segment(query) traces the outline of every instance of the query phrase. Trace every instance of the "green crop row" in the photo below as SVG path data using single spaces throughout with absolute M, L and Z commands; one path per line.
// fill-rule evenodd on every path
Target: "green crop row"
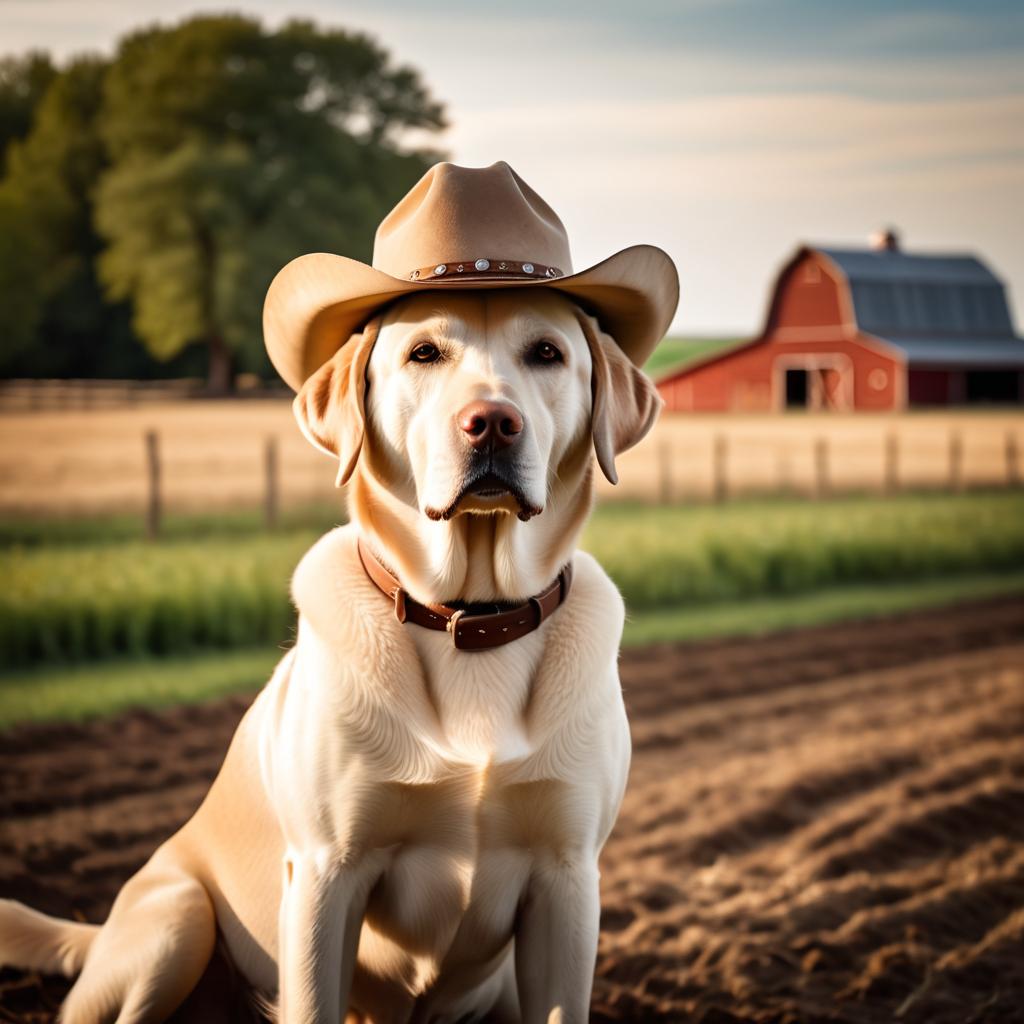
M 805 592 L 827 587 L 892 580 L 914 580 L 975 572 L 1001 572 L 1024 568 L 1024 494 L 1012 493 L 906 496 L 890 499 L 862 498 L 831 502 L 757 502 L 684 508 L 607 505 L 601 509 L 587 530 L 585 546 L 599 559 L 622 590 L 628 605 L 636 610 Z
M 695 606 L 738 599 L 800 593 L 848 584 L 929 579 L 972 573 L 1020 571 L 1024 566 L 1024 494 L 995 493 L 952 496 L 906 496 L 890 499 L 853 499 L 830 502 L 763 501 L 699 507 L 601 506 L 586 529 L 583 546 L 595 554 L 621 589 L 633 611 Z M 58 546 L 11 545 L 0 551 L 0 663 L 7 668 L 57 662 L 86 662 L 122 654 L 163 654 L 288 642 L 295 622 L 286 584 L 295 565 L 318 532 L 304 529 L 268 534 L 248 533 L 213 535 L 194 540 L 64 543 Z
M 294 566 L 316 535 L 304 533 L 154 544 L 140 542 L 74 547 L 10 550 L 2 555 L 4 587 L 0 589 L 0 658 L 6 666 L 97 660 L 108 656 L 182 653 L 197 649 L 280 643 L 289 637 L 294 618 L 288 595 L 288 581 Z

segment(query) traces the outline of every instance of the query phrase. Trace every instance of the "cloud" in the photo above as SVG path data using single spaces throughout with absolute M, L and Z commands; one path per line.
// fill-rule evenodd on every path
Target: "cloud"
M 812 190 L 855 189 L 882 173 L 894 190 L 924 174 L 939 188 L 967 182 L 983 168 L 1016 166 L 1024 173 L 1024 138 L 1018 129 L 1024 122 L 1024 95 L 953 101 L 886 101 L 829 94 L 752 94 L 645 104 L 551 103 L 540 108 L 526 105 L 496 113 L 465 112 L 448 134 L 451 147 L 465 158 L 481 160 L 511 144 L 524 159 L 549 165 L 568 180 L 579 179 L 578 187 L 608 189 L 610 176 L 619 184 L 643 182 L 644 188 L 671 189 L 683 178 L 704 197 L 728 198 L 738 186 L 763 198 L 790 199 Z M 599 175 L 578 173 L 597 164 L 602 169 Z

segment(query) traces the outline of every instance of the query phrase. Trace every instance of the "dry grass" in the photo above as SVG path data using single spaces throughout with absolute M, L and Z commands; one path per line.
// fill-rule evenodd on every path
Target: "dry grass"
M 114 410 L 0 413 L 0 513 L 25 512 L 71 515 L 115 510 L 142 510 L 146 500 L 144 433 L 151 428 L 159 431 L 163 461 L 163 489 L 169 507 L 180 509 L 257 507 L 264 494 L 264 445 L 271 436 L 279 443 L 282 504 L 292 506 L 333 500 L 332 460 L 314 450 L 299 434 L 286 399 L 233 401 L 183 401 Z M 947 486 L 950 478 L 950 436 L 955 431 L 962 438 L 962 482 L 967 486 L 1003 484 L 1007 474 L 1007 437 L 1015 438 L 1024 474 L 1024 414 L 1012 411 L 999 413 L 936 413 L 895 416 L 665 416 L 645 443 L 620 458 L 620 487 L 598 483 L 603 497 L 671 498 L 706 497 L 713 491 L 714 441 L 725 437 L 730 491 L 814 490 L 816 478 L 815 444 L 824 438 L 828 445 L 828 477 L 837 490 L 873 490 L 884 486 L 886 438 L 892 433 L 899 439 L 899 481 L 906 487 Z

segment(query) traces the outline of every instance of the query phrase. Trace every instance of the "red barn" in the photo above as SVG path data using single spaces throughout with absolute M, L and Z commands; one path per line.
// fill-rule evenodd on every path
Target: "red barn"
M 889 411 L 910 406 L 1024 402 L 1024 340 L 1015 335 L 1003 284 L 978 258 L 966 255 L 914 255 L 901 251 L 893 232 L 884 232 L 873 248 L 860 250 L 801 246 L 777 277 L 764 331 L 756 338 L 667 374 L 657 385 L 669 411 L 758 411 L 791 409 Z

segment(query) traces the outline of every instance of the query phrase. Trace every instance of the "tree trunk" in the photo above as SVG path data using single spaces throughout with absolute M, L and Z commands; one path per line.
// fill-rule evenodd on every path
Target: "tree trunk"
M 228 394 L 234 391 L 234 369 L 232 353 L 225 343 L 223 337 L 218 334 L 212 334 L 208 340 L 209 356 L 208 379 L 208 391 L 212 394 Z
M 193 225 L 197 244 L 205 271 L 202 278 L 204 284 L 201 298 L 203 317 L 206 325 L 209 357 L 207 387 L 208 393 L 215 395 L 225 395 L 233 392 L 235 371 L 232 353 L 226 344 L 217 319 L 217 307 L 214 294 L 214 283 L 217 278 L 217 248 L 211 229 L 197 216 L 193 216 Z

